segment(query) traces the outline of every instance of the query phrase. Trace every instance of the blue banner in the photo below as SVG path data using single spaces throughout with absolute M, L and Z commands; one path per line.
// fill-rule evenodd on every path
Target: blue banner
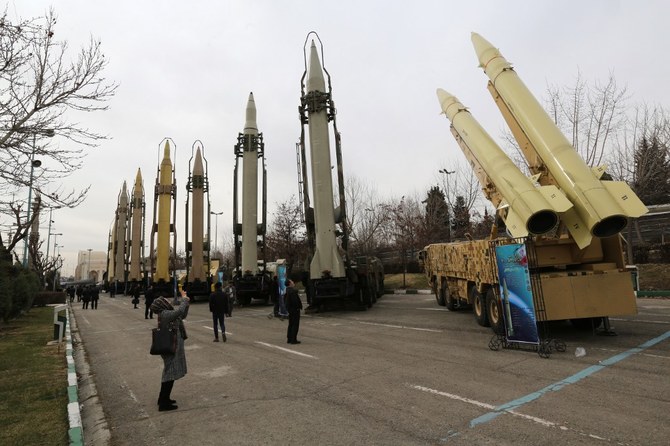
M 287 274 L 286 265 L 281 264 L 277 266 L 277 274 L 279 285 L 279 292 L 282 296 L 286 294 L 286 289 L 285 282 L 287 278 Z
M 539 337 L 537 328 L 533 298 L 525 244 L 509 244 L 511 245 L 496 246 L 495 248 L 500 290 L 502 316 L 507 340 L 513 342 L 519 342 L 539 344 Z

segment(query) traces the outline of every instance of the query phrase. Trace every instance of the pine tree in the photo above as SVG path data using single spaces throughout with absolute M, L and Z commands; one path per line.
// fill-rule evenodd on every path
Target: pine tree
M 450 241 L 450 220 L 449 211 L 445 196 L 438 186 L 434 186 L 428 191 L 426 199 L 422 202 L 426 205 L 424 236 L 426 244 Z
M 452 222 L 453 236 L 454 240 L 464 239 L 466 233 L 471 233 L 471 227 L 470 214 L 463 196 L 457 196 L 453 209 L 453 213 L 454 217 Z

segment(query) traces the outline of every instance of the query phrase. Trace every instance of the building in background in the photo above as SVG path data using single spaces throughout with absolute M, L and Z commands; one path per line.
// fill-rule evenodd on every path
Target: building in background
M 77 264 L 75 270 L 75 280 L 80 280 L 91 279 L 97 282 L 101 281 L 106 273 L 107 255 L 105 251 L 99 251 L 79 250 L 77 257 Z

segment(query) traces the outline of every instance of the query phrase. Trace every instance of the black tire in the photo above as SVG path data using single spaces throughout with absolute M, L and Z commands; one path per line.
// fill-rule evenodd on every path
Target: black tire
M 494 290 L 492 288 L 488 288 L 486 295 L 486 306 L 488 319 L 491 327 L 494 333 L 499 334 L 504 334 L 504 323 L 502 318 L 503 316 L 501 305 L 495 294 Z
M 472 285 L 469 292 L 475 318 L 477 322 L 480 326 L 486 327 L 490 326 L 488 318 L 485 297 L 479 293 L 474 285 Z
M 592 317 L 594 318 L 589 318 L 571 319 L 570 321 L 573 326 L 578 330 L 584 330 L 582 331 L 590 330 L 594 330 L 600 327 L 603 321 L 603 317 Z
M 438 285 L 436 281 L 435 284 L 433 288 L 437 303 L 440 306 L 444 306 L 446 305 L 445 298 L 445 291 L 442 286 L 438 287 Z

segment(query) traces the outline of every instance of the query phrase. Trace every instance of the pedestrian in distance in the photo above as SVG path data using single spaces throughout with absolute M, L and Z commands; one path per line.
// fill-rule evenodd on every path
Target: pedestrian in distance
M 227 316 L 230 317 L 232 316 L 232 312 L 236 297 L 236 291 L 232 279 L 223 290 L 226 295 L 228 299 L 228 307 Z
M 288 313 L 287 341 L 288 344 L 300 344 L 301 342 L 297 338 L 299 327 L 300 317 L 300 313 L 303 307 L 302 302 L 297 291 L 294 286 L 294 282 L 290 279 L 286 281 L 286 302 Z
M 209 309 L 212 314 L 214 335 L 214 342 L 219 342 L 218 327 L 220 326 L 223 342 L 227 341 L 225 330 L 225 315 L 229 314 L 229 298 L 222 290 L 222 284 L 218 281 L 215 285 L 215 291 L 209 296 Z
M 149 287 L 145 292 L 145 319 L 153 319 L 153 311 L 151 310 L 151 306 L 153 302 L 155 297 L 155 293 L 153 287 L 154 286 L 149 286 Z
M 91 299 L 91 295 L 90 291 L 88 287 L 84 287 L 86 288 L 82 288 L 81 299 L 83 303 L 82 306 L 83 309 L 88 309 L 90 300 Z
M 97 286 L 95 285 L 91 285 L 90 287 L 91 303 L 91 308 L 97 310 L 98 306 L 99 296 L 99 291 Z
M 76 289 L 77 302 L 81 302 L 83 294 L 83 288 L 80 284 Z
M 133 309 L 138 309 L 138 305 L 140 301 L 139 299 L 140 297 L 140 289 L 139 285 L 135 284 L 132 290 L 132 293 L 133 297 L 132 302 L 134 306 Z
M 183 319 L 187 313 L 190 299 L 186 296 L 176 300 L 180 303 L 175 309 L 168 299 L 161 297 L 156 298 L 151 305 L 151 311 L 157 314 L 158 326 L 159 330 L 172 330 L 177 332 L 177 346 L 174 354 L 165 354 L 161 355 L 163 360 L 164 366 L 161 378 L 161 387 L 157 403 L 160 411 L 169 411 L 177 409 L 176 401 L 171 398 L 171 392 L 175 381 L 185 376 L 187 372 L 187 365 L 185 356 L 184 343 L 187 337 L 183 321 Z
M 279 278 L 274 274 L 270 285 L 270 289 L 272 301 L 274 305 L 272 314 L 267 316 L 268 318 L 279 317 L 279 299 L 280 291 L 278 279 Z

